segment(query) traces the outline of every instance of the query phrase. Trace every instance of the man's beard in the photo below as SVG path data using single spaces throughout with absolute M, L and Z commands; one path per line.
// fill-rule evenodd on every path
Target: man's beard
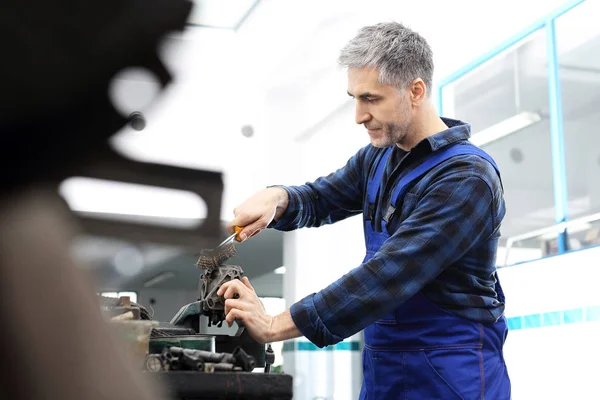
M 403 99 L 399 107 L 398 113 L 403 117 L 403 122 L 392 122 L 384 123 L 382 127 L 383 136 L 377 145 L 377 147 L 387 147 L 401 143 L 406 140 L 409 134 L 412 121 L 410 114 L 410 110 L 407 106 L 408 104 L 405 98 Z
M 383 127 L 383 136 L 377 145 L 377 147 L 388 147 L 399 143 L 404 140 L 408 133 L 409 127 L 409 123 L 400 124 L 394 123 L 386 123 Z

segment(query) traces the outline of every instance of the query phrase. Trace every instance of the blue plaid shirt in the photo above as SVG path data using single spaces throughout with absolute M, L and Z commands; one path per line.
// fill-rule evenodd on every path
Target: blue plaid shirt
M 398 203 L 396 213 L 387 226 L 391 236 L 374 256 L 319 292 L 310 295 L 291 306 L 291 315 L 300 332 L 318 347 L 334 344 L 358 332 L 391 312 L 419 291 L 437 305 L 468 319 L 484 323 L 493 323 L 504 313 L 504 307 L 495 290 L 495 262 L 500 225 L 505 213 L 505 207 L 500 179 L 492 165 L 481 157 L 470 155 L 460 155 L 452 158 L 436 167 L 415 183 Z M 357 152 L 344 167 L 331 174 L 301 186 L 282 186 L 289 194 L 289 204 L 284 215 L 270 227 L 283 231 L 329 224 L 360 213 L 367 198 L 367 179 L 378 153 L 386 150 L 368 145 Z M 383 177 L 384 187 L 377 206 L 379 219 L 381 210 L 387 210 L 393 188 L 400 178 L 416 167 L 424 156 L 448 145 L 466 141 L 470 135 L 470 125 L 452 119 L 443 119 L 448 129 L 421 141 L 408 153 L 394 146 Z

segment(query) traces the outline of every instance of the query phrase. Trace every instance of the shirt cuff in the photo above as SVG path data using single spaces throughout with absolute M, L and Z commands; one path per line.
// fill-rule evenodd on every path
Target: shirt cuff
M 293 321 L 298 329 L 307 339 L 320 348 L 337 343 L 345 339 L 342 337 L 332 334 L 327 328 L 319 316 L 314 302 L 316 294 L 310 294 L 290 307 L 290 313 Z
M 298 198 L 299 194 L 291 187 L 280 185 L 272 185 L 267 188 L 278 187 L 283 189 L 287 192 L 288 198 L 288 205 L 284 213 L 278 221 L 273 220 L 267 227 L 277 230 L 286 231 L 293 230 L 297 228 L 299 224 L 301 211 L 301 203 Z

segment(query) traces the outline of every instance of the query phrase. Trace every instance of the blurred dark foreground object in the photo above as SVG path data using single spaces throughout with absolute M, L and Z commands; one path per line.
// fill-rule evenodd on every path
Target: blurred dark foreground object
M 0 399 L 88 400 L 165 399 L 155 380 L 143 377 L 133 365 L 133 360 L 104 319 L 90 285 L 72 260 L 69 250 L 72 237 L 76 232 L 68 222 L 70 215 L 53 190 L 34 189 L 0 199 L 0 299 L 0 347 L 2 355 L 0 365 L 5 372 L 0 375 Z
M 105 0 L 99 2 L 5 0 L 0 3 L 0 43 L 4 56 L 0 68 L 2 83 L 0 99 L 0 324 L 1 366 L 6 373 L 0 375 L 0 399 L 88 400 L 153 399 L 162 398 L 159 388 L 138 373 L 103 319 L 90 285 L 69 256 L 70 243 L 75 231 L 70 214 L 56 193 L 56 184 L 76 171 L 77 167 L 103 158 L 107 139 L 127 123 L 127 115 L 120 115 L 111 105 L 108 94 L 111 78 L 124 67 L 136 66 L 150 69 L 165 86 L 171 78 L 157 56 L 157 44 L 166 33 L 183 29 L 192 4 L 182 0 Z
M 127 124 L 129 115 L 121 115 L 115 110 L 109 98 L 110 80 L 125 67 L 144 67 L 155 75 L 164 87 L 172 79 L 159 58 L 157 49 L 162 38 L 167 33 L 183 29 L 191 9 L 191 3 L 183 0 L 126 0 L 80 1 L 3 0 L 0 4 L 0 43 L 4 59 L 0 66 L 1 89 L 0 94 L 0 180 L 3 192 L 32 182 L 51 181 L 59 182 L 71 174 L 74 166 L 103 156 L 100 151 L 106 144 L 107 139 Z

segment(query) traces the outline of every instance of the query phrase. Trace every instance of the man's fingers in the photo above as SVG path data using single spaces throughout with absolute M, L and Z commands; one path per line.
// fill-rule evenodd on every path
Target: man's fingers
M 250 316 L 250 312 L 242 311 L 236 308 L 234 308 L 229 311 L 226 316 L 226 320 L 229 326 L 233 323 L 236 319 L 243 322 L 248 320 Z
M 236 293 L 241 296 L 245 291 L 249 289 L 253 291 L 255 290 L 250 283 L 247 277 L 243 277 L 242 280 L 236 279 L 223 283 L 216 292 L 217 296 L 222 296 L 226 299 L 233 299 Z
M 241 224 L 238 226 L 245 226 L 240 235 L 244 239 L 243 234 L 248 238 L 255 235 L 259 234 L 262 230 L 267 228 L 267 227 L 270 222 L 271 221 L 264 217 L 264 216 L 248 224 Z
M 223 295 L 228 288 L 233 284 L 233 281 L 229 281 L 222 284 L 217 291 L 217 296 L 223 296 Z
M 242 281 L 247 287 L 253 291 L 255 291 L 253 287 L 250 283 L 249 279 L 247 277 L 243 277 L 242 280 Z
M 240 285 L 233 281 L 232 282 L 232 283 L 228 286 L 223 295 L 224 299 L 233 299 L 235 294 L 240 294 Z
M 242 309 L 243 307 L 243 303 L 238 299 L 227 299 L 225 302 L 225 315 L 227 315 L 231 309 Z
M 226 224 L 226 230 L 229 234 L 233 234 L 235 230 L 233 229 L 237 226 L 244 226 L 249 223 L 253 222 L 252 220 L 248 220 L 245 218 L 236 217 L 230 221 Z
M 240 293 L 240 290 L 243 290 L 245 285 L 238 279 L 233 279 L 233 280 L 223 283 L 217 291 L 217 296 L 222 296 L 227 299 L 229 298 L 233 298 L 235 293 Z
M 223 284 L 219 290 L 216 295 L 219 295 L 219 291 L 223 291 L 224 292 L 222 296 L 227 299 L 235 298 L 235 294 L 238 294 L 240 298 L 245 294 L 249 294 L 248 290 L 249 290 L 248 286 L 244 284 L 240 279 L 235 279 L 226 283 L 228 284 Z
M 259 229 L 255 231 L 255 232 L 250 235 L 250 237 L 253 237 L 257 235 L 265 229 L 263 228 L 264 229 Z
M 233 234 L 235 230 L 234 229 L 236 226 L 241 227 L 245 227 L 256 222 L 260 217 L 256 215 L 252 216 L 236 210 L 234 212 L 235 217 L 230 221 L 226 225 L 226 229 L 229 234 Z M 241 237 L 243 232 L 248 236 L 247 232 L 242 231 L 240 234 Z

